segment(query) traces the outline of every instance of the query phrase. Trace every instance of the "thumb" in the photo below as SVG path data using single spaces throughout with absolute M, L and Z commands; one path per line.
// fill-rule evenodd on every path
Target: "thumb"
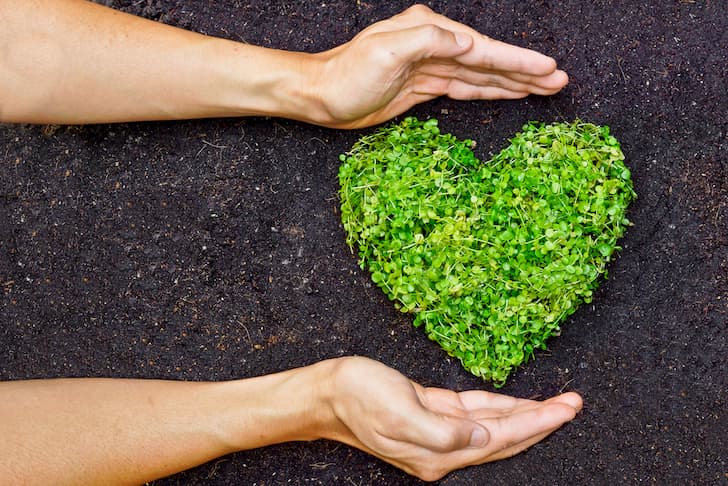
M 399 57 L 412 62 L 416 62 L 429 58 L 451 58 L 459 56 L 468 51 L 473 46 L 473 39 L 469 34 L 462 32 L 453 32 L 434 25 L 428 24 L 401 30 L 382 33 L 377 36 L 381 38 L 384 46 L 389 46 L 392 53 Z
M 432 451 L 441 452 L 448 452 L 473 447 L 483 447 L 490 441 L 490 435 L 488 430 L 478 423 L 469 419 L 447 415 L 441 415 L 425 409 L 410 415 L 411 425 L 403 429 L 404 440 L 418 445 Z

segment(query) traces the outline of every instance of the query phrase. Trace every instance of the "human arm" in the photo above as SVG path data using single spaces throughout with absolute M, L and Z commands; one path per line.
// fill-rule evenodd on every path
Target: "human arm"
M 28 380 L 0 383 L 0 477 L 9 484 L 140 484 L 181 471 L 228 453 L 286 441 L 315 439 L 321 412 L 316 409 L 320 385 L 315 366 L 250 379 L 217 383 L 126 379 L 70 379 Z
M 458 99 L 520 98 L 532 93 L 546 95 L 558 92 L 569 81 L 565 73 L 556 69 L 555 60 L 533 51 L 498 42 L 419 5 L 411 8 L 401 14 L 368 27 L 349 42 L 330 50 L 315 54 L 268 49 L 199 34 L 133 16 L 83 0 L 0 0 L 0 121 L 67 124 L 261 115 L 278 116 L 336 128 L 352 128 L 378 124 L 406 111 L 416 104 L 443 95 Z
M 570 392 L 543 402 L 517 399 L 481 391 L 454 392 L 435 388 L 424 388 L 382 364 L 369 359 L 350 357 L 324 361 L 310 366 L 261 377 L 217 383 L 202 383 L 153 380 L 89 379 L 32 380 L 0 383 L 0 471 L 15 484 L 138 484 L 175 473 L 227 453 L 288 441 L 331 439 L 350 444 L 426 480 L 434 480 L 457 468 L 509 457 L 535 443 L 574 417 L 582 405 L 579 396 Z
M 303 87 L 303 55 L 262 48 L 202 35 L 131 15 L 84 0 L 0 0 L 0 121 L 36 123 L 90 123 L 197 118 L 222 116 L 269 115 L 288 117 L 313 109 L 313 101 L 298 87 Z

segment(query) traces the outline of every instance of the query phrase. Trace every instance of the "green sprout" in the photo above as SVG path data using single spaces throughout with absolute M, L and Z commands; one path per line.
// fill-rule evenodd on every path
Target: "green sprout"
M 422 122 L 410 116 L 399 124 L 388 126 L 360 139 L 341 159 L 339 173 L 342 220 L 349 246 L 358 251 L 360 265 L 401 311 L 414 314 L 414 326 L 419 326 L 450 355 L 458 358 L 468 371 L 501 387 L 511 372 L 545 346 L 548 338 L 559 333 L 561 323 L 583 302 L 590 302 L 601 275 L 607 275 L 607 267 L 629 222 L 624 213 L 636 194 L 619 144 L 606 127 L 581 122 L 545 124 L 531 121 L 511 141 L 510 145 L 484 164 L 472 153 L 473 142 L 440 132 L 436 118 Z

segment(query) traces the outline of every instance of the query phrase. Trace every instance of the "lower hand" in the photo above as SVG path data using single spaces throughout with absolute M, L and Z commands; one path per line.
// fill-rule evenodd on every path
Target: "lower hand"
M 574 393 L 566 393 L 545 401 L 521 399 L 483 391 L 467 391 L 458 393 L 440 388 L 425 388 L 379 362 L 358 357 L 336 359 L 330 385 L 332 391 L 328 402 L 334 415 L 324 436 L 352 445 L 427 481 L 437 480 L 455 469 L 510 457 L 533 445 L 575 417 L 582 405 L 581 397 Z
M 556 93 L 568 83 L 568 77 L 565 72 L 556 69 L 556 62 L 551 58 L 536 52 L 491 39 L 464 25 L 437 14 L 426 7 L 417 5 L 392 18 L 374 24 L 362 31 L 349 42 L 331 50 L 315 55 L 322 61 L 313 85 L 317 89 L 319 98 L 330 118 L 320 124 L 338 128 L 354 128 L 378 124 L 402 113 L 419 103 L 444 95 L 460 100 L 487 99 L 517 99 L 531 94 L 548 95 Z

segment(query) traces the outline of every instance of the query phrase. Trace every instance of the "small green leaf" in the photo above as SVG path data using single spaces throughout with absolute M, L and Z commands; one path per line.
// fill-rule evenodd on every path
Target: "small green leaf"
M 636 194 L 618 142 L 608 128 L 581 122 L 547 124 L 529 121 L 505 149 L 483 164 L 472 152 L 473 142 L 441 133 L 436 119 L 423 122 L 410 117 L 360 139 L 347 154 L 342 154 L 339 172 L 342 222 L 350 245 L 358 251 L 361 267 L 371 270 L 371 278 L 403 312 L 414 313 L 414 323 L 451 355 L 459 359 L 467 370 L 500 386 L 514 369 L 534 356 L 534 349 L 545 349 L 547 338 L 559 334 L 561 323 L 583 302 L 590 302 L 600 276 L 606 277 L 606 265 L 618 249 L 617 240 L 631 224 L 624 213 Z

